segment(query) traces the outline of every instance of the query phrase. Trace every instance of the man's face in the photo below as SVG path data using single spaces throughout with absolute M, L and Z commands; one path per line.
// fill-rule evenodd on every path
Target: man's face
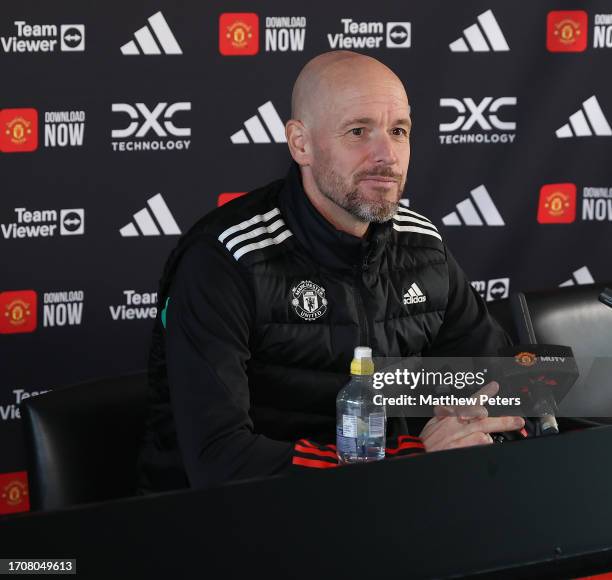
M 332 96 L 329 108 L 323 113 L 312 134 L 313 161 L 310 166 L 314 180 L 321 193 L 362 222 L 383 222 L 389 220 L 396 211 L 405 185 L 410 153 L 409 135 L 411 123 L 407 100 L 402 84 L 390 80 L 371 86 L 354 86 L 340 90 Z

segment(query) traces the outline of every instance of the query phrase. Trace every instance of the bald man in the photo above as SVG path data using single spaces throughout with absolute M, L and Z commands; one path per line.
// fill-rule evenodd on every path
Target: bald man
M 399 204 L 406 180 L 410 154 L 410 106 L 401 80 L 387 67 L 371 57 L 338 50 L 313 58 L 299 74 L 292 94 L 292 118 L 286 125 L 286 136 L 293 163 L 286 178 L 274 182 L 207 214 L 182 238 L 166 264 L 159 291 L 160 314 L 156 322 L 150 360 L 150 412 L 141 457 L 141 493 L 187 486 L 202 488 L 240 479 L 276 474 L 295 469 L 335 467 L 335 398 L 346 379 L 355 345 L 371 346 L 376 357 L 495 355 L 510 340 L 488 314 L 484 302 L 473 289 L 429 219 Z M 388 418 L 387 446 L 390 457 L 492 442 L 490 433 L 521 429 L 524 420 L 511 417 L 483 417 L 469 421 L 453 416 L 431 418 L 420 433 L 411 433 L 406 419 Z

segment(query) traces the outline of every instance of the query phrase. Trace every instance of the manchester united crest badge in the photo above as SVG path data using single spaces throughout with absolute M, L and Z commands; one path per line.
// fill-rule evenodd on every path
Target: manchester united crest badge
M 325 289 L 309 280 L 303 280 L 291 289 L 291 304 L 298 316 L 305 320 L 310 321 L 315 320 L 323 316 L 327 310 L 328 302 L 325 296 Z

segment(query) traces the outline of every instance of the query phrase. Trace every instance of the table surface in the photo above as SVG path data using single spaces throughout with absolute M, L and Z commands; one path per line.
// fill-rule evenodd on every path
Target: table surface
M 0 557 L 76 557 L 79 575 L 95 578 L 188 578 L 213 573 L 229 578 L 249 576 L 300 578 L 361 578 L 400 573 L 407 578 L 443 578 L 470 575 L 546 578 L 573 577 L 612 569 L 612 426 L 549 437 L 396 459 L 380 462 L 242 482 L 207 490 L 188 490 L 86 505 L 63 510 L 0 517 Z

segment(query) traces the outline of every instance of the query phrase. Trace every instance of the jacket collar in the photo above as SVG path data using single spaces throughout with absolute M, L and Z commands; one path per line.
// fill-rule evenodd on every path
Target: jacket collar
M 312 256 L 315 261 L 331 269 L 361 269 L 366 270 L 378 263 L 384 251 L 385 245 L 391 232 L 392 224 L 391 220 L 383 224 L 371 223 L 365 238 L 360 238 L 338 230 L 320 214 L 310 201 L 303 188 L 299 167 L 296 163 L 292 163 L 280 194 L 280 209 L 287 225 L 306 252 Z

